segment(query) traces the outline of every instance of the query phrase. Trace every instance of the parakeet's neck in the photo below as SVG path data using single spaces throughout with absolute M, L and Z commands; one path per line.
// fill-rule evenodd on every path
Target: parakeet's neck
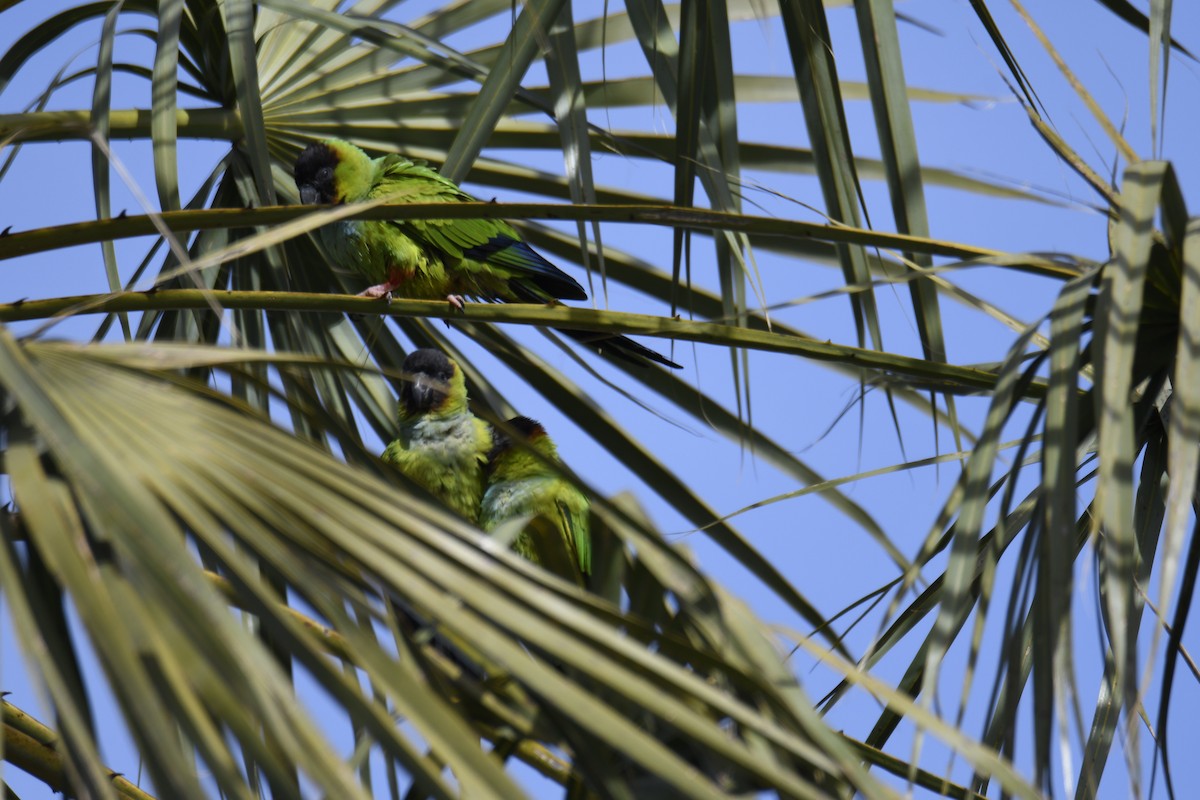
M 358 202 L 366 199 L 377 178 L 378 163 L 358 147 L 339 140 L 331 140 L 330 145 L 337 154 L 338 158 L 335 174 L 338 199 L 342 202 Z
M 551 476 L 556 473 L 545 461 L 557 462 L 557 453 L 552 442 L 544 438 L 540 441 L 531 442 L 532 449 L 518 446 L 513 446 L 496 457 L 493 463 L 490 480 L 496 482 L 519 479 L 536 476 Z
M 343 189 L 342 201 L 348 203 L 359 202 L 367 199 L 374 180 L 375 165 L 368 159 L 364 163 L 357 160 L 339 168 L 339 187 Z
M 458 393 L 454 393 L 450 396 L 445 397 L 437 407 L 426 411 L 410 410 L 403 400 L 399 402 L 397 410 L 399 423 L 402 427 L 414 425 L 423 420 L 439 420 L 456 419 L 460 417 L 473 417 L 469 412 L 467 398 L 454 396 Z

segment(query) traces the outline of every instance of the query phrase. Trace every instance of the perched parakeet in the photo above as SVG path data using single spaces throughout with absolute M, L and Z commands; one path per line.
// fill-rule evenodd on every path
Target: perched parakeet
M 403 363 L 404 378 L 398 403 L 399 437 L 388 445 L 382 455 L 383 460 L 395 465 L 402 473 L 425 488 L 452 510 L 472 522 L 477 522 L 485 483 L 485 469 L 493 443 L 492 426 L 474 416 L 469 409 L 464 377 L 457 363 L 436 349 L 418 349 L 408 355 Z
M 374 284 L 362 293 L 371 297 L 396 296 L 418 299 L 447 299 L 461 310 L 463 297 L 496 302 L 554 303 L 559 300 L 584 300 L 588 296 L 579 283 L 534 251 L 506 221 L 490 219 L 400 219 L 344 221 L 322 227 L 319 234 L 330 255 Z M 293 171 L 302 204 L 339 204 L 383 199 L 389 202 L 438 203 L 471 202 L 475 199 L 426 164 L 393 154 L 373 159 L 357 146 L 335 138 L 311 144 L 299 155 Z M 679 369 L 679 365 L 626 337 L 563 329 L 564 334 L 614 356 L 643 365 L 652 362 Z
M 487 486 L 481 505 L 479 524 L 487 532 L 510 520 L 527 517 L 531 520 L 514 542 L 514 549 L 524 557 L 563 577 L 583 584 L 582 576 L 591 573 L 591 546 L 587 497 L 551 465 L 559 463 L 557 448 L 540 423 L 526 417 L 517 417 L 507 423 L 520 434 L 521 440 L 515 441 L 498 432 L 489 460 Z

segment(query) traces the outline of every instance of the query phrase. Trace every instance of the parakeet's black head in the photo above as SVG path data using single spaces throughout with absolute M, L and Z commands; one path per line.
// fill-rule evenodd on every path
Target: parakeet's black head
M 545 430 L 541 423 L 528 417 L 522 416 L 512 418 L 508 421 L 508 425 L 512 428 L 526 440 L 532 442 L 537 438 L 546 435 Z
M 335 202 L 334 174 L 338 159 L 335 151 L 324 142 L 316 142 L 308 146 L 296 160 L 294 168 L 294 178 L 303 204 L 327 204 Z
M 355 145 L 335 138 L 311 144 L 301 152 L 294 165 L 294 177 L 302 204 L 331 204 L 363 200 L 370 189 L 374 173 L 373 162 L 367 154 Z
M 402 365 L 405 377 L 400 390 L 400 414 L 402 418 L 431 413 L 455 413 L 465 409 L 467 399 L 464 378 L 456 363 L 438 349 L 425 348 L 416 350 L 409 354 Z
M 507 425 L 514 431 L 517 441 L 521 441 L 530 448 L 541 451 L 548 457 L 556 456 L 556 451 L 544 428 L 540 422 L 524 416 L 518 416 L 507 421 Z M 493 435 L 493 446 L 488 456 L 489 464 L 494 468 L 501 461 L 501 457 L 513 452 L 524 452 L 520 445 L 514 446 L 514 439 L 507 432 L 496 429 Z M 535 458 L 532 463 L 537 463 Z

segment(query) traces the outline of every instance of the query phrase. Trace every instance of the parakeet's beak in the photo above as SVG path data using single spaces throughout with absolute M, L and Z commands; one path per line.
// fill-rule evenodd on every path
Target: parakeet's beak
M 316 204 L 318 201 L 318 191 L 313 185 L 306 184 L 299 187 L 300 199 L 302 204 Z
M 445 384 L 425 375 L 415 375 L 411 381 L 411 397 L 414 410 L 426 411 L 435 407 L 441 402 L 444 397 Z

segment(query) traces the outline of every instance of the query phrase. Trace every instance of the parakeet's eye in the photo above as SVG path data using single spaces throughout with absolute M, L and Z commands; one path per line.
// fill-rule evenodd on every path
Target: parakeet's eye
M 317 171 L 315 183 L 320 183 L 328 181 L 332 181 L 333 175 L 333 169 L 330 167 L 324 167 Z

